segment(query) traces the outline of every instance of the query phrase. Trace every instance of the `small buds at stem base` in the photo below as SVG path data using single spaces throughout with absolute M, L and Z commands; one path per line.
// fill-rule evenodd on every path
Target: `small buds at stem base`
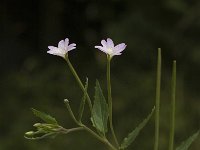
M 34 135 L 34 131 L 28 131 L 30 132 L 27 132 L 26 131 L 25 136 L 30 136 Z

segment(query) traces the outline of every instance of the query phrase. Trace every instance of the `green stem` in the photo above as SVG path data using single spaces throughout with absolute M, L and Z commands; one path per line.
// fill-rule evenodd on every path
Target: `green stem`
M 109 147 L 113 150 L 119 150 L 115 148 L 105 137 L 103 138 L 97 134 L 89 128 L 84 125 L 83 126 L 85 129 L 87 131 L 96 138 L 100 141 L 107 145 Z
M 66 60 L 71 71 L 75 78 L 76 78 L 77 82 L 79 85 L 84 94 L 85 94 L 87 102 L 88 102 L 89 107 L 91 114 L 92 117 L 92 105 L 91 100 L 87 92 L 87 90 L 83 85 L 79 77 L 71 63 L 68 57 L 68 55 L 66 55 L 65 60 Z M 100 133 L 97 129 L 97 132 L 99 132 L 99 135 Z
M 87 100 L 89 107 L 91 114 L 92 112 L 92 105 L 91 100 L 84 86 L 79 77 L 71 63 L 67 55 L 66 55 L 65 59 L 70 69 L 76 80 L 80 87 L 84 94 L 85 92 Z
M 111 58 L 108 54 L 107 56 L 107 85 L 108 95 L 108 99 L 109 115 L 109 122 L 112 135 L 117 146 L 118 148 L 119 146 L 119 144 L 114 131 L 113 124 L 112 109 L 112 102 L 111 87 L 110 72 L 110 64 Z
M 74 115 L 73 110 L 72 112 L 71 108 L 69 104 L 69 101 L 66 99 L 65 98 L 64 102 L 68 110 L 71 117 L 78 126 L 80 126 L 80 128 L 82 128 L 88 132 L 100 141 L 107 145 L 108 146 L 113 150 L 119 150 L 117 149 L 104 137 L 99 136 L 99 135 L 89 128 L 83 124 L 79 122 L 78 121 Z M 80 130 L 79 128 L 75 128 L 77 129 L 73 129 L 76 130 Z
M 81 98 L 81 102 L 79 107 L 79 111 L 78 115 L 79 113 L 78 120 L 80 123 L 83 115 L 85 104 L 86 96 L 86 92 L 85 92 L 82 99 Z M 86 78 L 85 91 L 87 91 L 88 85 L 88 78 Z
M 69 102 L 66 98 L 64 101 L 64 102 L 71 117 L 74 121 L 76 124 L 80 126 L 82 124 L 78 121 L 77 121 L 76 117 L 74 115 L 73 110 L 72 112 L 71 108 L 69 104 Z
M 174 59 L 173 63 L 172 74 L 172 80 L 171 95 L 171 123 L 170 121 L 171 125 L 170 130 L 169 145 L 169 150 L 173 150 L 174 144 L 174 138 L 175 122 L 175 106 L 176 90 L 176 62 Z
M 68 129 L 63 128 L 61 129 L 61 133 L 65 134 L 69 134 L 68 133 L 77 131 L 84 130 L 84 128 L 82 127 L 78 127 L 74 128 Z
M 159 142 L 159 119 L 160 115 L 159 117 L 160 105 L 160 96 L 161 80 L 161 50 L 159 47 L 158 52 L 157 67 L 157 72 L 156 87 L 156 105 L 155 120 L 155 137 L 154 150 L 158 150 Z

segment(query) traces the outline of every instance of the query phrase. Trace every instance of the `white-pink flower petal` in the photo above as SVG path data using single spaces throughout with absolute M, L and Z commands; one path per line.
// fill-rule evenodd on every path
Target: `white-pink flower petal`
M 101 43 L 103 46 L 103 47 L 107 47 L 107 42 L 104 40 L 102 40 Z
M 114 48 L 115 53 L 118 53 L 123 51 L 126 47 L 125 43 L 121 43 L 121 44 L 116 45 Z
M 69 39 L 67 37 L 64 42 L 64 46 L 67 47 L 69 44 Z
M 70 51 L 76 48 L 75 46 L 77 45 L 74 43 L 70 44 L 68 47 L 68 51 Z
M 47 51 L 47 53 L 58 56 L 64 57 L 65 56 L 65 52 L 58 48 L 53 46 L 49 46 L 47 47 L 51 50 Z
M 64 49 L 65 48 L 65 44 L 64 40 L 61 40 L 58 44 L 58 48 Z
M 106 48 L 101 46 L 95 46 L 95 48 L 96 48 L 106 53 L 107 53 Z
M 114 46 L 114 44 L 112 40 L 113 39 L 107 38 L 107 47 L 109 48 L 113 48 Z

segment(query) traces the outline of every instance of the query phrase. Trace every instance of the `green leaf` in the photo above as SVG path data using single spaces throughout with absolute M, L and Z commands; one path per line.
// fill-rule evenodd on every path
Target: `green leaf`
M 85 89 L 85 91 L 83 95 L 82 99 L 80 103 L 79 112 L 78 119 L 79 123 L 81 121 L 84 110 L 85 103 L 86 99 L 87 90 L 88 86 L 88 78 L 86 78 Z
M 97 79 L 95 89 L 95 91 L 94 104 L 92 110 L 92 117 L 91 119 L 94 127 L 99 131 L 105 135 L 105 134 L 107 131 L 108 112 L 108 106 L 104 97 L 99 83 Z
M 180 146 L 175 149 L 177 150 L 188 150 L 188 149 L 192 143 L 198 136 L 200 131 L 197 131 L 196 133 L 191 136 L 186 140 L 183 142 L 182 142 Z
M 37 110 L 33 108 L 30 109 L 33 111 L 34 115 L 38 117 L 47 123 L 57 125 L 59 124 L 57 122 L 56 119 L 45 113 Z
M 147 118 L 142 121 L 131 133 L 130 132 L 126 138 L 125 137 L 120 147 L 120 149 L 124 149 L 128 147 L 136 138 L 137 136 L 143 128 L 147 123 L 151 117 L 155 109 L 155 106 L 152 110 L 152 111 L 147 117 Z

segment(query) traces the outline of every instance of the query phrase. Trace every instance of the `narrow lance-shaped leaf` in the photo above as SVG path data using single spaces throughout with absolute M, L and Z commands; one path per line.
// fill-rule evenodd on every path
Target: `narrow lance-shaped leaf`
M 182 142 L 180 146 L 175 149 L 177 150 L 188 150 L 188 149 L 192 143 L 198 136 L 200 131 L 197 131 L 196 133 L 191 136 L 186 140 L 183 142 Z
M 108 107 L 105 99 L 102 92 L 100 85 L 98 81 L 96 81 L 95 94 L 94 104 L 93 106 L 92 113 L 92 117 L 91 119 L 94 127 L 99 131 L 105 135 L 105 134 L 107 131 L 108 112 Z
M 56 119 L 45 113 L 37 110 L 33 108 L 30 109 L 33 111 L 34 115 L 38 117 L 47 123 L 57 125 L 59 124 L 57 122 Z
M 142 121 L 131 133 L 130 132 L 126 138 L 125 137 L 120 147 L 120 149 L 124 149 L 128 147 L 136 138 L 137 136 L 143 128 L 147 123 L 151 117 L 155 109 L 155 106 L 152 110 L 152 111 L 147 117 L 147 118 Z
M 81 121 L 84 110 L 85 103 L 86 99 L 87 90 L 88 86 L 88 78 L 86 78 L 85 88 L 85 92 L 84 93 L 81 101 L 80 104 L 78 118 L 79 123 Z

